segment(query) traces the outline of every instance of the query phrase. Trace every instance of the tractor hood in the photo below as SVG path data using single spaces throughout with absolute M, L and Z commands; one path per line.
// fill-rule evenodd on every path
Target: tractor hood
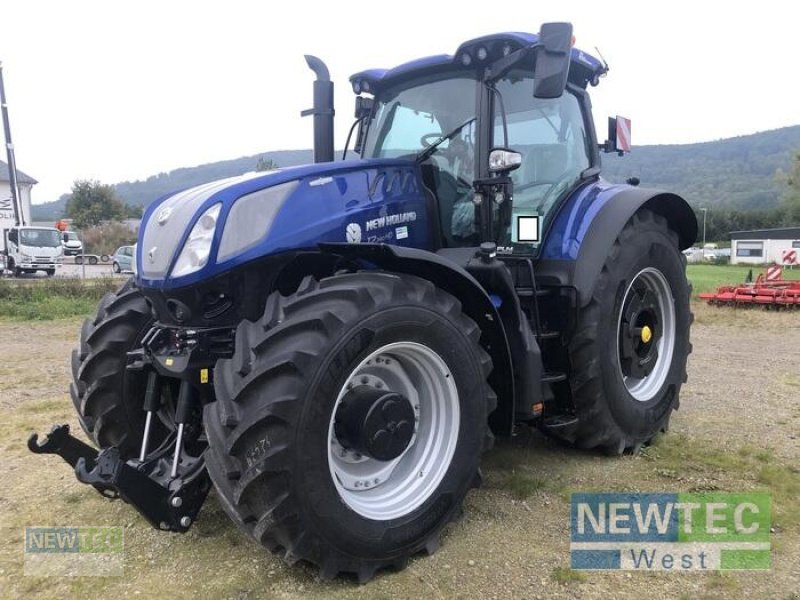
M 425 198 L 418 168 L 412 160 L 373 159 L 334 162 L 282 169 L 265 173 L 253 173 L 205 184 L 164 197 L 152 203 L 144 214 L 137 244 L 137 281 L 142 287 L 175 288 L 193 284 L 258 258 L 292 250 L 314 249 L 319 243 L 342 242 L 386 242 L 420 246 L 427 241 Z

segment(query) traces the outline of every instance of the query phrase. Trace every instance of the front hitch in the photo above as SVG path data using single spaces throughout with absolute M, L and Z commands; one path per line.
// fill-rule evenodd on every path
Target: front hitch
M 28 441 L 28 449 L 37 454 L 54 454 L 59 456 L 74 468 L 78 481 L 92 485 L 102 495 L 110 499 L 121 498 L 136 509 L 156 529 L 183 533 L 187 531 L 196 518 L 211 486 L 202 455 L 195 457 L 182 453 L 176 474 L 172 475 L 172 461 L 176 439 L 173 434 L 146 461 L 132 460 L 124 461 L 116 447 L 107 448 L 99 452 L 70 434 L 69 425 L 55 425 L 41 443 L 34 432 Z

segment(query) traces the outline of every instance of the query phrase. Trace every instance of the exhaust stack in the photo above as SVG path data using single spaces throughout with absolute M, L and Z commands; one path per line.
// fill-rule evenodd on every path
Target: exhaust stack
M 334 132 L 333 128 L 334 118 L 333 86 L 328 69 L 322 60 L 312 55 L 305 55 L 305 59 L 309 67 L 315 74 L 317 78 L 313 85 L 313 108 L 301 112 L 301 116 L 314 115 L 314 163 L 334 161 Z

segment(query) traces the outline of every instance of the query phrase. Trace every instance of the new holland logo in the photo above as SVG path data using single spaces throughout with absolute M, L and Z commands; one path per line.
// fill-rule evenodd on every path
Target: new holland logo
M 360 243 L 362 238 L 362 230 L 360 225 L 356 223 L 349 223 L 346 228 L 346 239 L 348 243 Z
M 367 232 L 386 227 L 405 224 L 416 221 L 417 216 L 415 211 L 384 215 L 366 221 L 366 228 Z

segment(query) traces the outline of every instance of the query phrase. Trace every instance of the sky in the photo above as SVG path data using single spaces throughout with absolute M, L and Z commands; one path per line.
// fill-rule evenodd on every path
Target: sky
M 633 146 L 707 141 L 800 124 L 800 85 L 792 62 L 800 20 L 800 3 L 783 0 L 738 3 L 707 0 L 658 2 L 516 1 L 469 2 L 404 0 L 398 3 L 339 0 L 324 2 L 129 0 L 0 0 L 0 52 L 18 167 L 39 181 L 32 194 L 34 204 L 57 199 L 77 179 L 95 179 L 105 183 L 140 179 L 174 169 L 274 150 L 311 148 L 312 119 L 300 119 L 299 111 L 310 107 L 313 76 L 302 56 L 314 53 L 327 63 L 336 86 L 336 148 L 341 148 L 352 120 L 354 100 L 347 78 L 366 68 L 390 67 L 423 56 L 454 52 L 461 42 L 485 34 L 504 31 L 537 31 L 543 21 L 571 21 L 579 48 L 595 55 L 597 46 L 612 70 L 591 93 L 600 138 L 604 138 L 606 117 L 619 114 L 632 119 Z

